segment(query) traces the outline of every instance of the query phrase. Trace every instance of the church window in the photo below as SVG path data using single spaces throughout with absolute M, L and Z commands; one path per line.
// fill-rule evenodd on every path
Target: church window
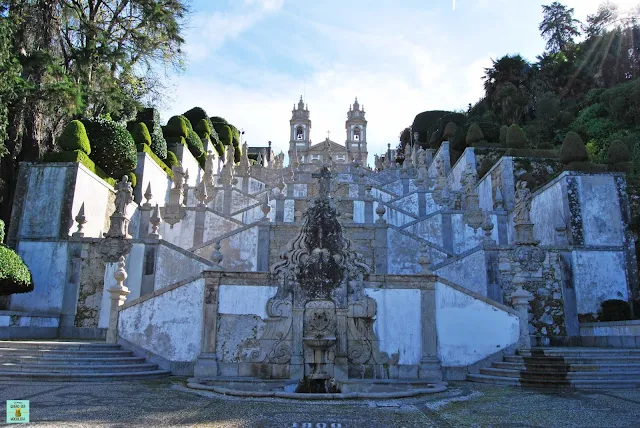
M 354 129 L 353 136 L 353 140 L 356 141 L 360 141 L 361 133 L 361 131 L 359 127 L 357 127 Z
M 304 131 L 303 127 L 300 126 L 296 128 L 296 139 L 299 140 L 304 140 Z
M 343 154 L 337 154 L 336 156 L 337 160 L 341 160 L 344 161 L 345 159 L 345 155 Z

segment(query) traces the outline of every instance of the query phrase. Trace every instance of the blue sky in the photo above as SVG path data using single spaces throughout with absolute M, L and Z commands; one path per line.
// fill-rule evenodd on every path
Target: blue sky
M 303 93 L 311 111 L 313 143 L 322 141 L 330 130 L 332 140 L 343 143 L 345 138 L 344 124 L 347 110 L 356 96 L 367 112 L 370 162 L 374 153 L 382 152 L 388 143 L 396 146 L 401 129 L 410 125 L 417 112 L 433 109 L 464 109 L 482 96 L 482 70 L 491 65 L 491 59 L 507 54 L 519 53 L 530 60 L 543 51 L 545 42 L 539 35 L 538 25 L 542 19 L 541 4 L 551 4 L 537 0 L 456 0 L 454 9 L 452 0 L 295 0 L 193 0 L 186 38 L 186 72 L 169 80 L 168 100 L 161 109 L 164 120 L 199 105 L 211 115 L 221 116 L 245 131 L 245 138 L 250 145 L 265 145 L 270 139 L 277 150 L 287 151 L 292 107 Z M 596 10 L 600 0 L 564 0 L 564 4 L 575 8 L 577 18 L 581 20 Z M 631 0 L 615 1 L 624 8 L 637 2 Z

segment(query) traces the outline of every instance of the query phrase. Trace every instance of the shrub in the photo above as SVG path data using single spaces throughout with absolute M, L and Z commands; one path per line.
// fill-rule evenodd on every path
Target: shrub
M 135 173 L 134 172 L 130 172 L 126 174 L 128 177 L 129 181 L 131 184 L 131 186 L 135 188 L 135 187 L 137 183 L 137 177 Z M 120 179 L 122 178 L 121 176 Z
M 0 295 L 7 295 L 19 293 L 24 293 L 33 291 L 34 287 L 32 276 L 30 271 L 20 256 L 11 249 L 0 243 L 0 266 L 3 266 L 0 270 Z
M 457 126 L 456 131 L 453 137 L 450 141 L 450 149 L 458 152 L 461 154 L 465 149 L 467 147 L 466 138 L 468 131 L 466 126 Z
M 189 150 L 193 155 L 197 159 L 205 153 L 202 141 L 198 135 L 194 130 L 190 130 L 189 135 L 186 140 L 187 146 Z
M 213 116 L 215 117 L 210 117 L 210 120 L 212 124 L 217 124 L 215 123 L 222 124 L 228 124 L 228 123 L 224 118 Z
M 167 155 L 166 162 L 165 162 L 168 167 L 171 168 L 175 166 L 179 166 L 179 162 L 174 152 L 168 150 Z
M 602 301 L 598 319 L 603 322 L 610 321 L 623 321 L 631 319 L 631 313 L 630 308 L 628 302 L 623 300 L 611 299 L 611 300 Z
M 233 141 L 233 134 L 231 129 L 228 125 L 224 125 L 221 127 L 221 131 L 218 132 L 220 140 L 224 146 L 227 146 L 232 145 Z
M 628 147 L 625 143 L 620 140 L 614 140 L 610 145 L 607 151 L 607 163 L 614 164 L 628 162 L 630 161 L 631 155 L 630 151 Z
M 474 143 L 484 140 L 484 136 L 480 127 L 477 123 L 473 123 L 469 128 L 469 129 L 466 135 L 466 141 L 467 145 L 471 145 Z
M 52 152 L 45 155 L 43 159 L 44 162 L 77 162 L 82 164 L 99 177 L 112 186 L 115 186 L 115 180 L 107 174 L 99 167 L 83 152 L 79 150 L 74 151 L 60 152 Z
M 117 172 L 125 171 L 126 172 L 135 170 L 137 163 L 137 153 L 135 144 L 131 135 L 124 126 L 114 122 L 102 119 L 85 119 L 83 122 L 92 145 L 92 157 L 95 163 L 105 171 L 110 176 L 115 177 Z
M 443 135 L 442 137 L 443 141 L 450 141 L 455 135 L 457 129 L 457 125 L 453 122 L 449 122 L 444 129 Z
M 193 130 L 193 128 L 192 124 L 189 120 L 188 118 L 183 115 L 178 116 L 183 119 L 186 125 L 188 130 Z
M 5 225 L 4 221 L 0 219 L 0 244 L 2 244 L 4 243 L 5 229 Z
M 138 152 L 143 152 L 149 155 L 163 170 L 169 177 L 173 179 L 173 173 L 170 167 L 154 153 L 151 150 L 148 145 L 142 144 L 137 145 Z M 171 152 L 174 157 L 176 155 Z M 177 157 L 176 160 L 177 163 Z
M 212 128 L 208 120 L 202 119 L 197 123 L 195 130 L 197 133 L 201 138 L 209 138 L 212 132 Z
M 516 124 L 512 124 L 508 129 L 506 135 L 506 147 L 511 148 L 526 148 L 527 144 L 527 140 L 524 131 Z
M 200 107 L 195 107 L 182 114 L 188 120 L 189 120 L 192 125 L 198 124 L 200 120 L 204 120 L 208 122 L 209 118 L 205 110 Z
M 180 137 L 187 138 L 189 129 L 187 125 L 187 120 L 182 116 L 174 116 L 169 119 L 167 125 L 163 129 L 163 133 L 166 139 L 167 137 L 178 138 Z
M 503 147 L 507 147 L 507 135 L 509 127 L 505 125 L 504 124 L 501 128 L 500 126 L 499 135 L 499 141 L 502 146 Z
M 145 123 L 139 121 L 134 127 L 132 132 L 132 136 L 136 145 L 143 144 L 151 146 L 152 141 L 147 127 Z
M 439 130 L 438 132 L 437 130 L 432 133 L 430 138 L 429 141 L 429 147 L 433 149 L 437 149 L 439 147 L 440 135 Z
M 570 130 L 567 134 L 562 145 L 560 153 L 560 161 L 565 164 L 568 164 L 574 162 L 586 162 L 589 158 L 588 153 L 582 140 L 578 134 Z
M 137 116 L 137 121 L 145 123 L 151 136 L 151 150 L 161 159 L 165 159 L 167 154 L 167 143 L 163 135 L 162 128 L 160 122 L 160 116 L 159 111 L 153 108 L 146 108 L 139 112 Z
M 488 122 L 476 122 L 482 132 L 485 140 L 489 142 L 495 142 L 495 143 L 499 142 L 500 132 L 500 126 L 494 123 Z
M 91 149 L 89 139 L 84 125 L 79 120 L 74 120 L 69 122 L 58 139 L 58 146 L 66 151 L 80 150 L 88 155 L 91 154 Z

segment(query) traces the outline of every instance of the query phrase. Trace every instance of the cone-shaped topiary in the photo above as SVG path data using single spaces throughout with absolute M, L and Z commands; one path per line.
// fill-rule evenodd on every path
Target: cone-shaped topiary
M 6 295 L 29 292 L 33 290 L 34 286 L 30 270 L 19 255 L 3 244 L 4 238 L 4 222 L 0 220 L 0 295 Z
M 210 118 L 211 123 L 215 124 L 218 123 L 224 124 L 228 124 L 228 123 L 224 118 L 215 116 Z
M 580 137 L 576 132 L 570 131 L 567 134 L 563 142 L 560 153 L 560 162 L 567 164 L 574 162 L 585 162 L 589 159 L 587 150 L 584 143 Z
M 152 141 L 151 136 L 145 123 L 140 122 L 135 125 L 132 132 L 132 136 L 136 144 L 145 144 L 151 146 Z
M 186 116 L 182 115 L 178 116 L 180 117 L 184 120 L 188 130 L 193 130 L 193 128 L 192 124 Z
M 187 120 L 182 116 L 174 116 L 169 119 L 167 124 L 163 129 L 165 137 L 169 137 L 178 138 L 180 137 L 187 138 L 188 136 L 189 127 L 187 125 Z
M 188 111 L 183 114 L 184 117 L 189 120 L 195 131 L 198 132 L 196 128 L 198 124 L 202 119 L 209 123 L 209 118 L 205 110 L 200 107 L 194 107 Z
M 174 152 L 168 150 L 167 155 L 165 162 L 168 167 L 171 168 L 179 165 L 179 162 Z
M 158 110 L 153 108 L 146 108 L 139 112 L 136 118 L 137 122 L 144 122 L 151 136 L 151 143 L 150 147 L 153 153 L 154 153 L 162 160 L 166 159 L 167 151 L 167 143 L 163 135 L 162 128 L 160 122 L 160 115 Z
M 627 145 L 623 141 L 619 140 L 614 140 L 610 145 L 607 152 L 607 162 L 610 164 L 614 164 L 628 162 L 630 161 L 631 154 L 629 149 Z
M 221 128 L 221 132 L 218 133 L 219 135 L 220 140 L 224 146 L 228 146 L 232 144 L 233 142 L 233 136 L 232 129 L 227 125 L 223 125 Z
M 471 146 L 474 143 L 484 140 L 484 136 L 480 127 L 477 123 L 473 123 L 469 128 L 466 135 L 466 141 L 467 145 Z
M 503 148 L 507 146 L 507 135 L 509 127 L 505 125 L 504 125 L 500 128 L 499 133 L 499 140 L 500 144 Z
M 196 133 L 202 138 L 209 138 L 212 132 L 212 129 L 208 120 L 202 119 L 197 123 L 197 124 L 195 128 Z
M 448 122 L 446 126 L 443 133 L 443 141 L 451 141 L 452 137 L 453 139 L 455 135 L 456 134 L 457 126 L 454 122 Z
M 116 173 L 122 171 L 134 171 L 137 165 L 137 151 L 133 138 L 123 125 L 112 121 L 100 118 L 86 119 L 82 121 L 85 127 L 92 146 L 92 160 L 107 174 L 112 177 L 116 177 Z
M 89 155 L 91 152 L 91 148 L 85 127 L 79 120 L 74 120 L 69 122 L 58 139 L 58 145 L 66 151 L 72 151 L 79 150 Z
M 506 146 L 509 148 L 526 148 L 527 144 L 526 136 L 522 128 L 516 124 L 512 124 L 508 129 L 506 136 Z
M 202 141 L 198 135 L 194 130 L 190 130 L 189 135 L 186 140 L 189 150 L 193 155 L 197 159 L 205 153 Z

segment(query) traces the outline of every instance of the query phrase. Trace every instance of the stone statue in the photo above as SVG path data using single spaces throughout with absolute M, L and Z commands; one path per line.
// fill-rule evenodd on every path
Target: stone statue
M 133 201 L 133 189 L 130 183 L 127 175 L 124 175 L 122 179 L 116 186 L 116 195 L 115 204 L 116 208 L 115 213 L 126 214 L 126 210 L 128 205 Z
M 426 154 L 427 154 L 426 150 L 421 147 L 420 147 L 417 152 L 417 166 L 426 166 Z
M 522 180 L 517 182 L 516 189 L 514 216 L 514 223 L 530 223 L 531 196 L 531 192 L 527 187 L 527 182 Z
M 376 154 L 375 156 L 374 154 L 374 161 L 375 169 L 379 171 L 381 171 L 383 168 L 382 160 L 380 156 Z
M 214 186 L 214 168 L 215 154 L 209 149 L 205 162 L 205 169 L 204 176 L 203 180 L 207 186 L 212 187 Z
M 184 172 L 182 167 L 180 166 L 174 166 L 173 165 L 172 170 L 174 177 L 173 184 L 174 182 L 174 188 L 178 189 L 182 189 L 184 184 Z
M 444 165 L 444 161 L 442 158 L 438 158 L 436 161 L 436 166 L 437 176 L 440 177 L 446 177 Z

